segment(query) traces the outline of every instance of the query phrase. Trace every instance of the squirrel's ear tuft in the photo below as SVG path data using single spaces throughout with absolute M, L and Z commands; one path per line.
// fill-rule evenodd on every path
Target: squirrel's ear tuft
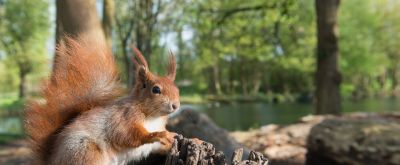
M 167 74 L 167 78 L 168 78 L 173 81 L 175 80 L 176 74 L 176 60 L 175 55 L 171 52 L 173 51 L 169 50 L 169 59 L 167 71 L 168 71 Z
M 132 50 L 135 52 L 136 56 L 137 57 L 132 59 L 136 67 L 137 73 L 137 81 L 139 81 L 143 83 L 151 79 L 151 74 L 149 70 L 148 65 L 146 60 L 140 51 L 134 46 L 132 46 Z
M 148 69 L 143 65 L 139 65 L 137 68 L 137 79 L 138 81 L 143 83 L 150 79 L 151 75 L 149 73 Z
M 135 64 L 138 64 L 143 65 L 147 70 L 148 68 L 148 64 L 145 58 L 140 51 L 141 50 L 139 50 L 134 46 L 132 46 L 132 50 L 135 52 L 136 56 L 135 61 L 134 60 Z

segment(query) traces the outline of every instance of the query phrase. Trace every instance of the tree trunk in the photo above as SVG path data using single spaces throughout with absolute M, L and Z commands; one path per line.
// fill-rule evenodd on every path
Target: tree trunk
M 242 76 L 240 79 L 241 79 L 242 92 L 244 96 L 248 96 L 249 95 L 248 86 L 248 79 L 246 79 L 246 78 Z
M 337 11 L 339 6 L 340 0 L 316 0 L 317 28 L 318 32 L 317 37 L 318 41 L 317 46 L 317 60 L 316 83 L 316 114 L 340 114 L 341 110 L 340 86 L 341 80 L 341 75 L 338 69 L 338 60 L 339 54 L 338 41 L 337 34 L 338 36 L 337 21 Z
M 240 148 L 244 148 L 244 156 L 248 156 L 250 149 L 246 148 L 241 144 L 231 137 L 227 131 L 219 127 L 207 116 L 193 110 L 188 109 L 184 109 L 175 116 L 170 118 L 167 125 L 167 130 L 181 134 L 188 138 L 198 138 L 205 141 L 209 142 L 213 144 L 217 150 L 221 150 L 227 155 L 232 155 L 235 149 Z
M 111 48 L 112 46 L 112 30 L 114 23 L 114 0 L 104 0 L 103 3 L 103 17 L 102 24 L 107 45 Z
M 392 84 L 391 89 L 392 89 L 391 94 L 392 97 L 397 97 L 398 87 L 399 82 L 397 74 L 398 74 L 397 69 L 398 69 L 395 65 L 391 71 L 390 75 L 392 80 Z
M 252 151 L 248 154 L 248 157 L 244 157 L 243 161 L 243 148 L 239 148 L 234 151 L 230 159 L 227 159 L 227 155 L 222 152 L 217 150 L 211 143 L 203 142 L 197 139 L 192 139 L 186 138 L 181 135 L 176 136 L 171 149 L 166 156 L 154 154 L 145 159 L 141 160 L 138 162 L 134 162 L 129 163 L 129 165 L 133 164 L 138 165 L 195 165 L 226 165 L 230 164 L 235 165 L 268 165 L 268 160 L 265 156 L 258 152 Z
M 144 26 L 140 27 L 138 27 L 136 31 L 136 35 L 137 47 L 143 54 L 146 58 L 148 62 L 149 66 L 150 64 L 150 60 L 152 52 L 151 35 L 151 30 Z
M 175 141 L 170 151 L 167 156 L 157 155 L 150 155 L 150 157 L 139 162 L 135 162 L 135 165 L 174 165 L 178 164 L 193 165 L 201 164 L 216 165 L 228 165 L 226 164 L 238 165 L 242 164 L 267 165 L 269 161 L 262 154 L 250 150 L 244 147 L 232 138 L 227 131 L 219 127 L 210 119 L 205 115 L 189 109 L 185 109 L 170 118 L 167 125 L 167 130 L 181 134 L 175 138 Z M 246 159 L 248 160 L 242 160 L 242 158 Z
M 26 72 L 22 70 L 20 70 L 20 72 L 19 77 L 20 75 L 19 91 L 18 98 L 21 99 L 25 98 L 27 94 L 27 85 L 26 78 L 27 72 Z
M 213 84 L 216 91 L 216 94 L 219 95 L 222 93 L 221 88 L 220 82 L 219 69 L 218 60 L 213 66 L 212 68 L 213 72 L 212 71 L 213 77 L 212 76 L 213 80 L 214 84 Z
M 150 65 L 151 60 L 152 48 L 152 42 L 153 30 L 157 21 L 157 16 L 160 9 L 160 0 L 157 5 L 152 1 L 154 0 L 150 0 L 142 1 L 144 0 L 140 1 L 139 2 L 137 12 L 136 14 L 138 19 L 137 20 L 136 36 L 137 47 L 143 54 L 146 58 L 149 65 Z
M 104 44 L 105 39 L 98 14 L 96 8 L 96 0 L 56 0 L 56 10 L 57 8 L 56 17 L 56 45 L 62 44 L 62 41 L 65 35 L 73 37 L 78 37 L 86 40 L 86 41 L 91 43 L 96 42 L 102 44 Z M 56 61 L 57 56 L 55 56 L 53 61 Z
M 253 76 L 254 77 L 253 80 L 253 86 L 251 94 L 256 95 L 257 95 L 261 87 L 262 79 L 261 81 L 262 76 L 261 72 L 255 72 Z
M 385 87 L 386 81 L 388 77 L 387 76 L 387 72 L 389 71 L 385 70 L 385 72 L 381 74 L 376 78 L 379 85 L 379 88 L 382 89 L 382 90 L 378 92 L 378 97 L 384 98 L 382 97 L 387 96 L 387 92 L 385 89 L 384 91 Z
M 129 44 L 131 43 L 132 39 L 132 33 L 135 31 L 133 30 L 136 26 L 136 21 L 140 18 L 137 18 L 137 15 L 133 12 L 136 11 L 135 7 L 137 7 L 137 1 L 129 1 L 129 3 L 125 3 L 125 1 L 114 1 L 115 3 L 116 8 L 125 11 L 125 10 L 129 11 L 133 11 L 131 12 L 115 12 L 114 16 L 115 26 L 115 31 L 117 35 L 117 39 L 120 44 L 118 49 L 122 50 L 122 56 L 124 64 L 126 77 L 126 83 L 128 88 L 132 87 L 134 82 L 134 76 L 135 74 L 133 66 L 133 62 L 128 50 L 130 49 Z
M 96 8 L 96 0 L 57 0 L 56 3 L 57 12 L 56 17 L 56 44 L 60 43 L 65 34 L 67 35 L 83 37 L 92 41 L 104 41 L 104 34 L 101 26 L 99 17 Z
M 122 46 L 123 58 L 124 56 L 125 69 L 127 81 L 127 86 L 129 90 L 134 84 L 135 80 L 134 81 L 135 74 L 134 67 L 132 61 L 132 60 L 129 56 L 127 49 L 128 45 L 128 40 L 126 39 L 127 40 L 123 40 L 121 44 Z

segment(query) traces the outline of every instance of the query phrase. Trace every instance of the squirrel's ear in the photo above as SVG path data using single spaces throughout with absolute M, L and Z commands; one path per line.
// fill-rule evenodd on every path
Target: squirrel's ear
M 142 54 L 136 47 L 132 46 L 132 50 L 135 52 L 136 56 L 136 58 L 133 58 L 133 61 L 136 67 L 137 71 L 137 80 L 141 82 L 146 82 L 146 81 L 151 79 L 151 73 L 149 71 L 148 65 L 146 60 Z
M 175 80 L 176 74 L 176 60 L 175 55 L 171 52 L 173 51 L 169 50 L 169 61 L 167 71 L 168 71 L 167 74 L 167 78 L 168 78 L 173 81 Z
M 148 65 L 146 60 L 140 51 L 134 46 L 132 46 L 132 50 L 134 51 L 136 55 L 136 59 L 135 62 L 141 64 L 139 65 L 143 65 L 146 69 L 148 69 Z
M 137 79 L 138 81 L 143 83 L 146 82 L 146 81 L 151 79 L 151 75 L 148 70 L 148 68 L 143 65 L 139 65 L 137 68 Z

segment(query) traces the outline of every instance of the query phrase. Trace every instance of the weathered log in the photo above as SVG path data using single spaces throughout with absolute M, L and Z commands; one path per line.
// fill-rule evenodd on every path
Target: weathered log
M 167 156 L 153 155 L 146 159 L 139 162 L 133 164 L 138 165 L 136 164 L 145 165 L 225 165 L 229 164 L 236 165 L 268 165 L 268 159 L 264 157 L 261 153 L 250 151 L 249 157 L 245 160 L 242 160 L 243 148 L 240 148 L 234 151 L 231 159 L 227 160 L 223 152 L 221 151 L 217 151 L 212 144 L 195 139 L 191 139 L 185 138 L 181 135 L 178 135 L 175 139 L 173 146 Z
M 135 165 L 139 164 L 142 165 L 223 165 L 227 164 L 240 165 L 244 164 L 267 165 L 269 161 L 260 153 L 251 151 L 230 137 L 227 131 L 219 127 L 206 116 L 197 112 L 190 110 L 184 110 L 170 119 L 167 126 L 168 130 L 181 134 L 177 136 L 171 150 L 167 156 L 153 155 L 144 160 L 135 163 Z M 231 159 L 226 159 L 225 155 L 232 156 Z M 204 141 L 197 140 L 199 139 L 204 140 Z M 199 138 L 197 139 L 191 139 L 193 138 Z M 242 160 L 244 156 L 245 160 Z
M 180 113 L 170 118 L 167 125 L 167 129 L 171 131 L 176 133 L 181 134 L 185 137 L 190 138 L 197 138 L 210 143 L 213 144 L 216 149 L 222 151 L 227 155 L 232 155 L 234 150 L 238 148 L 244 148 L 243 155 L 246 159 L 251 151 L 249 149 L 232 138 L 226 130 L 219 127 L 206 115 L 195 111 L 187 109 L 183 109 Z
M 185 138 L 181 135 L 177 136 L 173 146 L 170 152 L 167 156 L 165 163 L 165 165 L 222 165 L 229 164 L 225 157 L 224 153 L 220 151 L 216 151 L 212 144 L 205 142 L 200 141 L 196 139 L 189 139 Z M 247 160 L 242 160 L 243 148 L 240 148 L 233 152 L 232 158 L 230 162 L 234 165 L 248 164 L 267 165 L 268 161 L 263 155 L 257 152 L 251 151 Z

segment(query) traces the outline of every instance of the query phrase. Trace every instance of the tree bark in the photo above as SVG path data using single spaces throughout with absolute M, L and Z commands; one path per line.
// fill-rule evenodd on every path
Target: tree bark
M 125 8 L 125 12 L 119 12 L 115 13 L 115 18 L 114 16 L 115 24 L 115 29 L 117 36 L 119 42 L 121 47 L 118 49 L 122 50 L 122 54 L 124 59 L 123 61 L 125 66 L 126 82 L 128 88 L 132 88 L 134 81 L 134 76 L 135 74 L 132 60 L 130 55 L 128 52 L 130 43 L 132 38 L 133 30 L 136 26 L 137 16 L 134 12 L 138 2 L 136 1 L 115 1 L 115 4 L 116 8 L 121 9 L 119 8 Z M 127 11 L 133 11 L 131 12 L 126 12 Z
M 92 43 L 96 43 L 105 44 L 105 39 L 104 34 L 96 8 L 96 0 L 56 0 L 56 45 L 62 44 L 63 39 L 65 36 L 78 37 L 88 42 Z M 57 56 L 55 56 L 53 61 L 57 61 Z M 55 68 L 55 66 L 52 67 Z
M 268 165 L 268 160 L 265 156 L 258 152 L 250 151 L 249 156 L 244 158 L 246 160 L 243 160 L 243 148 L 239 148 L 234 151 L 230 159 L 226 159 L 227 154 L 226 156 L 222 151 L 218 151 L 211 143 L 204 142 L 197 139 L 193 139 L 185 138 L 181 135 L 178 135 L 175 139 L 172 147 L 167 156 L 157 155 L 151 155 L 147 158 L 133 164 L 138 165 L 200 165 L 226 165 L 230 164 L 235 165 Z
M 341 110 L 341 102 L 340 91 L 341 75 L 338 69 L 338 63 L 339 53 L 338 42 L 337 13 L 339 6 L 340 0 L 316 0 L 317 28 L 318 32 L 317 37 L 318 41 L 317 46 L 317 60 L 316 83 L 316 114 L 340 114 Z
M 169 119 L 167 126 L 168 130 L 182 135 L 177 136 L 172 148 L 166 157 L 159 155 L 152 155 L 148 158 L 134 165 L 171 165 L 182 164 L 191 165 L 205 164 L 212 165 L 221 165 L 230 164 L 237 165 L 241 164 L 264 165 L 268 165 L 268 160 L 261 154 L 257 152 L 251 151 L 237 142 L 229 135 L 227 131 L 219 127 L 205 115 L 187 108 Z M 225 156 L 231 156 L 231 158 L 227 160 Z M 197 139 L 189 139 L 191 138 L 199 138 Z
M 152 45 L 153 29 L 154 29 L 157 22 L 158 13 L 160 12 L 161 8 L 161 1 L 159 0 L 155 4 L 153 0 L 140 0 L 142 1 L 138 1 L 137 10 L 136 8 L 137 12 L 136 14 L 138 19 L 136 20 L 138 25 L 136 28 L 136 40 L 135 38 L 137 48 L 141 51 L 147 60 L 150 66 L 152 50 Z
M 180 134 L 176 139 L 172 148 L 170 152 L 167 156 L 165 163 L 165 165 L 173 165 L 180 164 L 195 165 L 199 164 L 204 165 L 222 165 L 230 163 L 230 164 L 237 165 L 253 164 L 254 165 L 268 165 L 268 159 L 266 158 L 260 153 L 252 151 L 250 153 L 246 160 L 242 160 L 243 158 L 243 148 L 236 149 L 233 153 L 230 160 L 226 160 L 224 153 L 220 151 L 216 151 L 212 144 L 205 142 L 200 142 L 197 140 L 184 138 Z
M 19 91 L 18 98 L 21 99 L 25 98 L 27 94 L 27 85 L 26 78 L 27 72 L 26 72 L 22 70 L 21 69 L 19 76 L 20 76 Z
M 115 9 L 114 0 L 104 0 L 103 3 L 103 17 L 102 24 L 106 41 L 107 44 L 111 49 L 112 45 L 112 29 L 114 25 L 114 13 Z
M 398 69 L 395 65 L 391 71 L 391 74 L 390 75 L 392 80 L 392 84 L 391 89 L 392 89 L 391 94 L 392 97 L 397 97 L 398 87 L 399 82 L 398 77 L 398 73 L 397 69 Z
M 60 43 L 65 34 L 70 35 L 74 37 L 78 36 L 81 37 L 98 42 L 99 40 L 104 41 L 104 33 L 102 29 L 100 21 L 96 8 L 96 0 L 57 0 L 56 3 L 57 12 L 56 17 L 56 44 Z
M 257 95 L 261 87 L 262 79 L 261 81 L 262 76 L 261 72 L 255 72 L 253 76 L 253 86 L 251 94 L 256 95 Z
M 212 77 L 214 84 L 213 84 L 216 91 L 216 94 L 219 95 L 222 93 L 221 88 L 220 79 L 219 68 L 218 59 L 215 64 L 214 64 L 212 68 L 213 72 L 211 73 L 213 73 L 213 77 Z
M 227 131 L 219 127 L 209 118 L 205 115 L 195 111 L 189 109 L 185 109 L 175 116 L 170 118 L 167 125 L 167 129 L 173 132 L 179 133 L 188 138 L 198 138 L 205 141 L 209 142 L 213 144 L 217 150 L 221 150 L 227 155 L 232 155 L 235 149 L 240 148 L 244 148 L 244 155 L 248 157 L 250 150 L 246 148 L 231 137 Z
M 123 50 L 122 50 L 124 58 L 125 67 L 127 82 L 127 87 L 130 88 L 134 85 L 135 79 L 135 73 L 133 64 L 131 59 L 126 48 L 128 47 L 128 40 L 122 40 L 121 43 Z

